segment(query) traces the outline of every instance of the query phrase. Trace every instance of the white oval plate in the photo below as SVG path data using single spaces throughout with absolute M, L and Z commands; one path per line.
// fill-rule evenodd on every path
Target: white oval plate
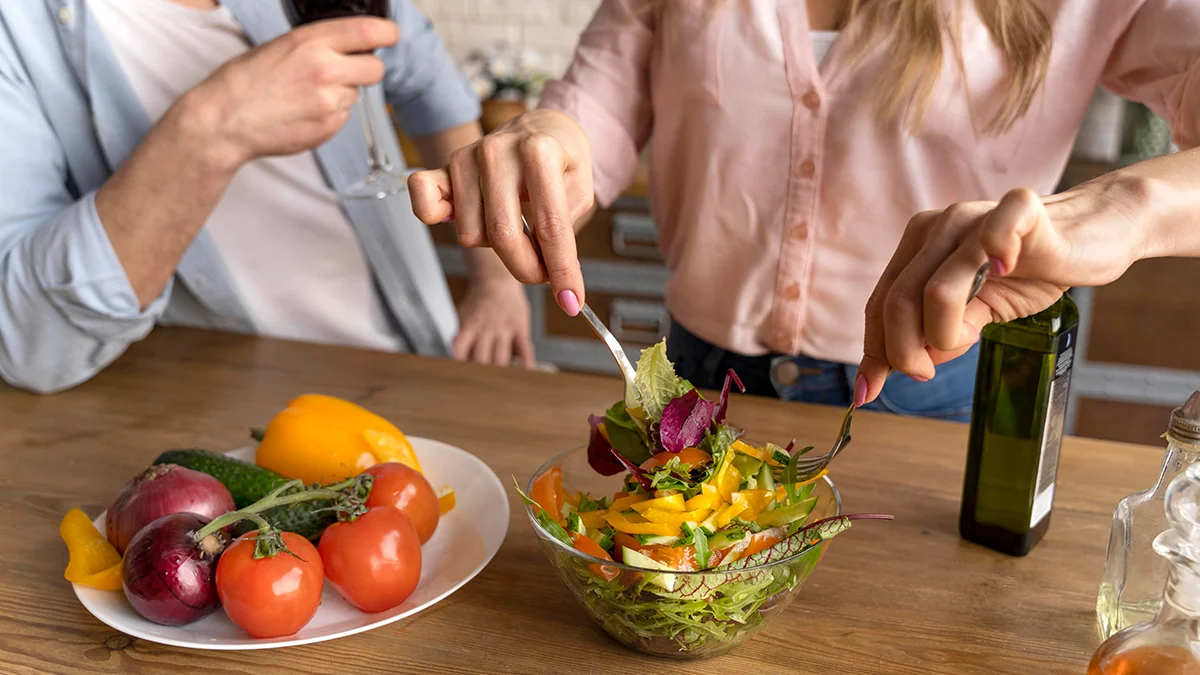
M 295 635 L 274 639 L 254 639 L 235 625 L 221 610 L 198 622 L 179 627 L 162 626 L 146 620 L 131 607 L 121 591 L 103 591 L 74 584 L 75 593 L 86 609 L 102 622 L 123 633 L 157 643 L 198 649 L 221 650 L 244 650 L 276 648 L 320 642 L 363 632 L 406 618 L 437 603 L 471 580 L 489 563 L 503 542 L 509 523 L 509 502 L 500 480 L 485 463 L 461 449 L 434 440 L 410 437 L 425 474 L 436 491 L 448 484 L 456 491 L 456 508 L 442 517 L 434 534 L 422 549 L 422 575 L 417 589 L 403 604 L 384 613 L 366 614 L 346 603 L 327 582 L 324 589 L 321 605 L 313 619 Z M 227 453 L 242 460 L 254 461 L 254 448 L 248 447 Z M 94 521 L 101 532 L 105 532 L 104 512 Z

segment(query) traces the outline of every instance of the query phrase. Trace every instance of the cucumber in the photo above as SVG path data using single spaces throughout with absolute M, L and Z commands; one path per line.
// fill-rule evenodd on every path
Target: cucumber
M 231 492 L 236 508 L 242 509 L 260 500 L 278 486 L 288 481 L 286 477 L 269 470 L 241 460 L 202 449 L 189 448 L 169 450 L 159 455 L 153 464 L 174 464 L 210 475 L 218 479 Z M 336 514 L 330 509 L 332 502 L 328 500 L 317 500 L 273 508 L 259 514 L 278 529 L 299 534 L 315 542 L 325 528 L 336 521 Z M 252 521 L 244 521 L 234 528 L 237 535 L 257 528 Z

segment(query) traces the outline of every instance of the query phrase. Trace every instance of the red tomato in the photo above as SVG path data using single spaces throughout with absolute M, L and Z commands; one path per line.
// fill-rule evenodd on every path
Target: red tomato
M 571 531 L 571 538 L 575 548 L 584 553 L 603 560 L 612 561 L 610 556 L 597 542 L 586 536 Z M 598 576 L 610 581 L 620 575 L 620 570 L 615 567 L 597 564 L 590 564 L 589 569 Z
M 564 496 L 562 471 L 561 467 L 555 466 L 535 480 L 532 487 L 531 499 L 536 502 L 549 513 L 552 518 L 561 523 L 565 522 L 562 511 Z
M 417 586 L 421 571 L 421 552 L 419 536 L 411 520 L 403 511 L 389 506 L 373 507 L 353 521 L 335 523 L 326 529 L 319 542 L 320 556 L 330 582 L 346 601 L 365 612 L 381 612 L 398 606 L 410 596 Z
M 662 452 L 652 456 L 643 463 L 640 468 L 646 471 L 651 471 L 665 464 L 674 458 L 679 458 L 681 462 L 689 465 L 693 468 L 706 464 L 712 460 L 711 455 L 704 451 L 694 447 L 688 447 L 683 449 L 680 453 L 674 454 L 666 452 Z
M 426 478 L 419 472 L 404 464 L 393 462 L 376 465 L 365 471 L 376 478 L 366 503 L 367 507 L 384 506 L 391 506 L 402 510 L 411 518 L 420 538 L 421 545 L 427 542 L 437 528 L 440 516 L 438 501 L 436 494 Z
M 283 539 L 292 555 L 284 552 L 269 558 L 253 559 L 256 531 L 238 538 L 224 551 L 217 564 L 216 581 L 219 598 L 228 616 L 233 622 L 255 638 L 274 638 L 292 635 L 305 626 L 315 614 L 319 606 L 324 582 L 323 564 L 317 549 L 305 538 L 295 533 L 283 532 Z

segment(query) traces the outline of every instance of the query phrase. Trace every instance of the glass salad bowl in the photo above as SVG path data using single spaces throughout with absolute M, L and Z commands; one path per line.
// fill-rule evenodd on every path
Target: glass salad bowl
M 683 659 L 705 658 L 722 654 L 752 637 L 793 600 L 822 557 L 829 540 L 805 542 L 798 536 L 791 548 L 771 556 L 752 556 L 708 570 L 689 572 L 638 567 L 592 557 L 551 535 L 538 521 L 532 508 L 525 509 L 541 546 L 561 578 L 589 614 L 609 635 L 632 650 L 658 656 Z M 558 466 L 562 472 L 562 485 L 571 492 L 608 496 L 622 489 L 622 476 L 601 476 L 589 466 L 586 447 L 580 446 L 550 459 L 530 480 L 526 491 L 532 493 L 535 480 Z M 841 497 L 833 483 L 826 475 L 814 485 L 811 495 L 818 498 L 809 522 L 841 515 Z

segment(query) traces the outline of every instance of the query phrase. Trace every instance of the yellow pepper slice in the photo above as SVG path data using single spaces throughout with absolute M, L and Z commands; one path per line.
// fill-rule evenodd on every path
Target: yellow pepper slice
M 606 520 L 616 531 L 631 534 L 641 534 L 663 536 L 670 536 L 678 533 L 678 527 L 655 523 L 634 521 L 617 513 L 611 513 L 606 516 Z
M 60 522 L 60 534 L 69 551 L 69 561 L 64 573 L 64 578 L 71 582 L 103 590 L 119 590 L 122 586 L 121 568 L 122 558 L 86 515 L 80 509 L 71 509 Z
M 677 493 L 667 496 L 654 499 L 649 499 L 632 505 L 633 510 L 637 511 L 644 514 L 647 510 L 665 510 L 679 512 L 684 512 L 685 501 L 682 494 Z
M 652 509 L 643 513 L 644 518 L 651 522 L 661 524 L 670 525 L 677 528 L 684 522 L 689 522 L 700 523 L 711 514 L 711 509 L 704 509 L 688 512 L 678 512 L 659 509 Z
M 454 490 L 450 486 L 446 486 L 437 494 L 440 515 L 444 515 L 452 510 L 456 505 L 456 496 Z
M 693 511 L 703 509 L 712 509 L 717 501 L 718 498 L 715 492 L 708 492 L 702 491 L 702 493 L 695 496 L 685 502 L 684 507 L 684 511 Z M 704 487 L 708 487 L 706 483 Z
M 615 513 L 619 513 L 632 507 L 633 505 L 647 500 L 647 496 L 643 494 L 637 494 L 615 499 L 610 507 L 609 511 Z
M 380 462 L 399 462 L 421 471 L 414 451 L 406 436 L 387 420 L 351 402 L 328 396 L 309 394 L 296 398 L 270 422 L 258 447 L 256 458 L 257 464 L 290 478 L 296 478 L 308 483 L 331 483 L 353 476 Z
M 563 498 L 564 502 L 569 504 L 576 509 L 579 507 L 581 500 L 581 493 L 573 493 L 564 491 Z
M 727 502 L 732 502 L 732 495 L 740 486 L 742 480 L 742 476 L 732 462 L 733 452 L 727 452 L 723 457 L 722 462 L 715 475 L 711 480 L 716 486 L 722 499 Z
M 607 512 L 603 511 L 591 511 L 577 514 L 585 527 L 589 530 L 603 528 L 606 524 L 606 518 Z
M 740 440 L 736 440 L 731 446 L 734 451 L 754 458 L 773 466 L 781 466 L 766 450 L 752 446 Z
M 747 503 L 747 508 L 739 516 L 745 520 L 753 520 L 775 500 L 775 495 L 772 491 L 764 489 L 758 489 L 754 490 L 744 490 L 733 494 L 733 503 L 738 503 L 738 501 L 743 501 Z
M 718 529 L 725 526 L 749 507 L 747 500 L 739 500 L 734 502 L 722 510 L 717 516 L 716 523 Z

